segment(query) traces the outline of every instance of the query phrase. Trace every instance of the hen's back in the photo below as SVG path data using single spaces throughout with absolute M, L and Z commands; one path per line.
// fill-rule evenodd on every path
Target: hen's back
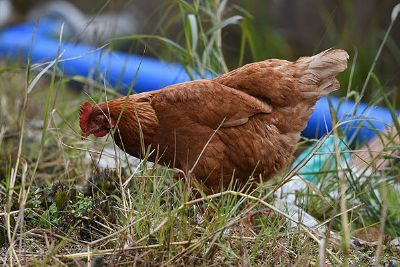
M 346 69 L 348 56 L 347 52 L 339 49 L 334 50 L 327 50 L 311 57 L 302 57 L 293 62 L 284 60 L 272 59 L 249 64 L 214 79 L 217 82 L 244 92 L 248 94 L 262 99 L 277 106 L 292 106 L 303 100 L 314 99 L 327 94 L 337 89 L 339 85 L 335 77 L 341 72 Z
M 300 133 L 306 125 L 316 101 L 320 97 L 338 89 L 339 84 L 335 77 L 347 67 L 348 54 L 342 50 L 328 50 L 311 57 L 303 57 L 294 62 L 273 59 L 246 65 L 240 68 L 215 79 L 217 82 L 244 92 L 261 100 L 272 106 L 272 113 L 255 116 L 245 125 L 238 129 L 225 129 L 220 136 L 223 142 L 228 143 L 236 137 L 242 138 L 237 144 L 233 143 L 229 145 L 232 151 L 236 150 L 236 155 L 226 155 L 234 165 L 240 166 L 240 158 L 244 168 L 241 174 L 251 172 L 253 167 L 253 174 L 262 174 L 263 179 L 268 179 L 274 175 L 291 162 L 294 150 L 300 137 Z
M 216 78 L 217 82 L 244 92 L 260 99 L 271 105 L 273 109 L 271 118 L 269 122 L 277 126 L 281 133 L 300 132 L 304 129 L 316 102 L 321 96 L 326 95 L 339 88 L 339 83 L 335 77 L 341 72 L 345 70 L 347 66 L 348 55 L 346 51 L 338 49 L 327 50 L 311 57 L 302 57 L 293 62 L 275 59 L 271 59 L 260 62 L 248 64 L 238 69 Z

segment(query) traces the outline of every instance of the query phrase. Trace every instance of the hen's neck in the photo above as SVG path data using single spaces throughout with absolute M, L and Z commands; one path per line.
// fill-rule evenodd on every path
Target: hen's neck
M 124 108 L 125 99 L 127 98 L 124 97 L 108 102 L 108 106 L 111 116 L 115 119 L 116 127 L 114 133 L 114 138 L 117 145 L 122 149 L 134 156 L 138 157 L 142 155 L 143 145 L 145 150 L 150 143 L 151 145 L 151 140 L 157 130 L 158 124 L 158 120 L 154 110 L 151 105 L 148 99 L 139 98 L 134 95 L 129 97 L 128 101 Z

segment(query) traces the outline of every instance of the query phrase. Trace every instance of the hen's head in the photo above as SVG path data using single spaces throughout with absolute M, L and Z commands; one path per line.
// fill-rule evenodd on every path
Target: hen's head
M 79 112 L 79 119 L 80 127 L 82 132 L 82 136 L 86 137 L 93 134 L 97 137 L 102 137 L 108 134 L 111 129 L 115 127 L 115 119 L 108 115 L 107 109 L 103 110 L 98 105 L 94 106 L 87 102 L 86 102 L 81 105 Z

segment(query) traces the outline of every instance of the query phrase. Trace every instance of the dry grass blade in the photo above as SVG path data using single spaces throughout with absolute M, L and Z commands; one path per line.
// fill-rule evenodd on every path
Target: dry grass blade
M 158 165 L 165 151 L 144 147 L 142 132 L 142 159 L 133 159 L 118 148 L 112 139 L 81 139 L 77 118 L 80 104 L 90 99 L 91 103 L 99 103 L 121 94 L 108 86 L 109 73 L 99 73 L 103 68 L 88 71 L 91 77 L 65 77 L 57 65 L 81 59 L 93 53 L 101 59 L 106 55 L 103 50 L 113 49 L 124 40 L 136 41 L 129 51 L 140 51 L 144 57 L 151 53 L 166 62 L 179 62 L 191 78 L 210 77 L 235 65 L 268 58 L 294 58 L 300 50 L 290 45 L 291 40 L 284 38 L 263 18 L 259 17 L 258 5 L 245 1 L 236 5 L 227 0 L 197 1 L 180 0 L 162 3 L 157 21 L 160 28 L 149 34 L 138 34 L 112 39 L 110 43 L 81 55 L 66 57 L 61 44 L 57 58 L 22 68 L 14 62 L 0 62 L 0 260 L 4 266 L 45 266 L 96 265 L 98 260 L 115 265 L 181 266 L 210 265 L 270 266 L 391 265 L 390 259 L 399 259 L 389 242 L 399 236 L 399 168 L 398 160 L 400 124 L 397 118 L 398 86 L 391 81 L 396 76 L 384 61 L 378 69 L 378 60 L 394 57 L 396 63 L 400 62 L 400 53 L 393 30 L 400 8 L 400 4 L 393 8 L 391 23 L 384 36 L 373 34 L 365 39 L 372 42 L 367 47 L 356 46 L 350 70 L 339 78 L 346 91 L 343 98 L 383 105 L 389 109 L 394 124 L 367 146 L 343 149 L 335 142 L 333 151 L 319 152 L 329 137 L 302 141 L 298 148 L 313 146 L 309 154 L 296 166 L 290 167 L 275 179 L 242 191 L 231 190 L 194 199 L 191 186 L 196 183 L 192 175 L 206 149 L 223 123 L 212 134 L 190 170 L 174 170 Z M 346 48 L 350 53 L 357 37 L 335 29 L 334 13 L 327 9 L 326 32 L 329 40 L 321 40 L 321 44 Z M 329 133 L 336 141 L 344 136 L 345 125 L 361 125 L 366 119 L 349 115 L 336 122 Z M 331 157 L 322 168 L 310 173 L 317 178 L 311 182 L 302 168 L 314 162 L 314 157 Z M 289 203 L 276 193 L 288 182 L 300 183 L 299 189 L 288 193 L 294 201 Z M 364 242 L 359 233 L 375 233 L 374 240 Z M 88 23 L 92 22 L 112 1 L 107 0 Z M 142 70 L 138 68 L 128 93 L 133 93 L 135 83 Z M 152 165 L 147 160 L 155 153 L 157 160 Z M 188 181 L 173 179 L 177 172 Z M 84 89 L 82 93 L 75 91 L 77 85 Z M 345 0 L 339 7 L 351 5 Z M 375 28 L 377 34 L 385 30 Z M 336 111 L 332 111 L 332 117 L 337 117 Z M 245 8 L 254 8 L 249 13 Z

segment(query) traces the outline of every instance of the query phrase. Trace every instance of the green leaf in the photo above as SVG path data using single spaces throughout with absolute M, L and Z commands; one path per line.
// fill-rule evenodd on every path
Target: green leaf
M 67 190 L 59 189 L 56 192 L 54 199 L 57 209 L 61 211 L 62 210 L 67 206 L 69 199 L 69 193 Z
M 27 93 L 29 94 L 40 79 L 49 69 L 57 63 L 62 56 L 64 52 L 63 50 L 53 61 L 52 61 L 44 68 L 40 71 L 38 75 L 30 82 L 28 87 L 27 88 Z
M 184 48 L 175 42 L 171 40 L 170 39 L 155 35 L 137 34 L 132 34 L 134 35 L 129 35 L 112 39 L 111 41 L 124 40 L 132 40 L 149 39 L 153 39 L 158 40 L 162 42 L 171 46 L 176 49 L 180 52 L 185 55 L 187 52 Z
M 385 184 L 386 190 L 386 194 L 388 202 L 387 201 L 388 214 L 391 218 L 390 219 L 394 221 L 399 221 L 400 223 L 400 212 L 399 208 L 400 202 L 400 192 L 397 191 L 393 186 L 389 184 Z M 380 192 L 383 196 L 384 193 L 381 187 Z
M 233 16 L 227 19 L 222 21 L 213 27 L 209 30 L 208 30 L 206 34 L 208 35 L 212 33 L 229 25 L 236 24 L 238 24 L 243 18 L 242 16 L 238 15 L 234 16 Z
M 398 15 L 400 11 L 400 3 L 398 4 L 392 9 L 391 18 L 392 23 L 396 20 Z
M 191 43 L 192 51 L 195 51 L 197 47 L 198 41 L 198 27 L 196 18 L 194 14 L 189 14 L 187 17 L 190 28 L 191 39 Z

